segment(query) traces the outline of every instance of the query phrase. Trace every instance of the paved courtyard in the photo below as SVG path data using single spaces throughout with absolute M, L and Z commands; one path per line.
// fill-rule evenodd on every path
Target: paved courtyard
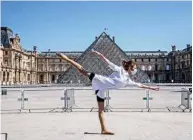
M 96 112 L 74 112 L 70 113 L 40 113 L 18 114 L 2 114 L 2 132 L 8 133 L 8 140 L 192 140 L 192 113 L 162 113 L 150 112 L 152 113 L 144 112 L 143 113 L 137 112 L 129 112 L 125 113 L 121 112 L 115 112 L 105 113 L 105 117 L 109 130 L 115 132 L 115 136 L 106 136 L 97 134 L 93 135 L 85 135 L 84 132 L 96 133 L 100 133 L 100 127 L 97 114 Z

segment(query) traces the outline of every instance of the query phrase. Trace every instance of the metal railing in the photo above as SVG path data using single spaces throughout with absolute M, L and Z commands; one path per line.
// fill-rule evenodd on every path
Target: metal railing
M 192 88 L 186 89 L 187 88 L 182 88 L 181 95 L 181 104 L 178 106 L 183 109 L 183 111 L 187 110 L 188 108 L 191 112 L 192 108 L 192 101 L 191 103 L 192 99 Z
M 1 113 L 14 112 L 20 113 L 25 112 L 64 112 L 87 111 L 98 111 L 98 106 L 96 100 L 97 99 L 92 96 L 96 96 L 93 90 L 89 87 L 80 88 L 74 87 L 63 88 L 59 87 L 57 88 L 53 87 L 33 88 L 24 88 L 16 88 L 12 89 L 6 88 L 2 88 L 1 103 Z M 122 111 L 134 111 L 141 112 L 148 111 L 146 112 L 155 111 L 171 111 L 185 112 L 186 110 L 190 111 L 192 110 L 191 103 L 191 92 L 183 87 L 180 91 L 170 90 L 165 89 L 158 91 L 153 91 L 141 89 L 131 88 L 129 89 L 109 90 L 105 91 L 105 112 Z
M 4 140 L 7 140 L 8 139 L 8 133 L 1 133 L 1 135 L 4 135 Z M 3 139 L 0 139 L 3 140 Z M 1 137 L 2 138 L 2 137 Z

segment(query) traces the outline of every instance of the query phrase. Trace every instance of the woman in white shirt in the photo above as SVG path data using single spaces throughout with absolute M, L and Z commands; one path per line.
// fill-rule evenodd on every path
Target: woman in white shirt
M 101 134 L 104 134 L 113 135 L 114 133 L 108 131 L 105 125 L 104 120 L 104 101 L 105 99 L 104 90 L 111 89 L 117 89 L 122 88 L 133 85 L 137 86 L 141 88 L 144 88 L 158 91 L 160 89 L 157 87 L 151 87 L 138 83 L 135 82 L 130 79 L 130 75 L 135 75 L 135 74 L 137 71 L 136 67 L 136 63 L 132 61 L 122 61 L 122 66 L 118 66 L 109 61 L 104 55 L 99 52 L 95 51 L 92 51 L 92 53 L 97 55 L 101 57 L 114 72 L 111 75 L 107 76 L 99 75 L 92 72 L 91 73 L 85 70 L 81 65 L 74 61 L 68 58 L 67 56 L 60 53 L 55 53 L 59 56 L 64 59 L 75 67 L 81 73 L 86 76 L 91 80 L 93 89 L 97 95 L 97 100 L 99 108 L 99 118 L 101 126 Z

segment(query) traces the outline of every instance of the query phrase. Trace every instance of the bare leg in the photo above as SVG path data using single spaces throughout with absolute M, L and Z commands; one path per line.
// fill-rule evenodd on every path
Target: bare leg
M 106 124 L 105 126 L 104 113 L 104 102 L 98 102 L 99 111 L 98 114 L 100 122 L 101 128 L 101 134 L 112 135 L 114 135 L 114 133 L 107 131 Z
M 57 55 L 71 64 L 77 69 L 79 70 L 79 72 L 88 77 L 89 77 L 89 72 L 88 72 L 79 64 L 73 60 L 69 58 L 65 55 L 60 53 L 56 53 Z

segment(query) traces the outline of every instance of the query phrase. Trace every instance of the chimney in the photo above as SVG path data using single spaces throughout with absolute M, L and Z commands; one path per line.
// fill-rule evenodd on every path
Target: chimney
M 115 42 L 115 37 L 113 36 L 112 40 L 113 38 L 113 42 Z
M 190 48 L 190 44 L 187 44 L 187 48 Z
M 35 45 L 33 48 L 34 53 L 35 52 L 37 51 L 37 47 Z
M 176 51 L 176 46 L 174 45 L 172 45 L 172 50 L 173 52 Z
M 95 36 L 95 40 L 97 40 L 97 36 Z

